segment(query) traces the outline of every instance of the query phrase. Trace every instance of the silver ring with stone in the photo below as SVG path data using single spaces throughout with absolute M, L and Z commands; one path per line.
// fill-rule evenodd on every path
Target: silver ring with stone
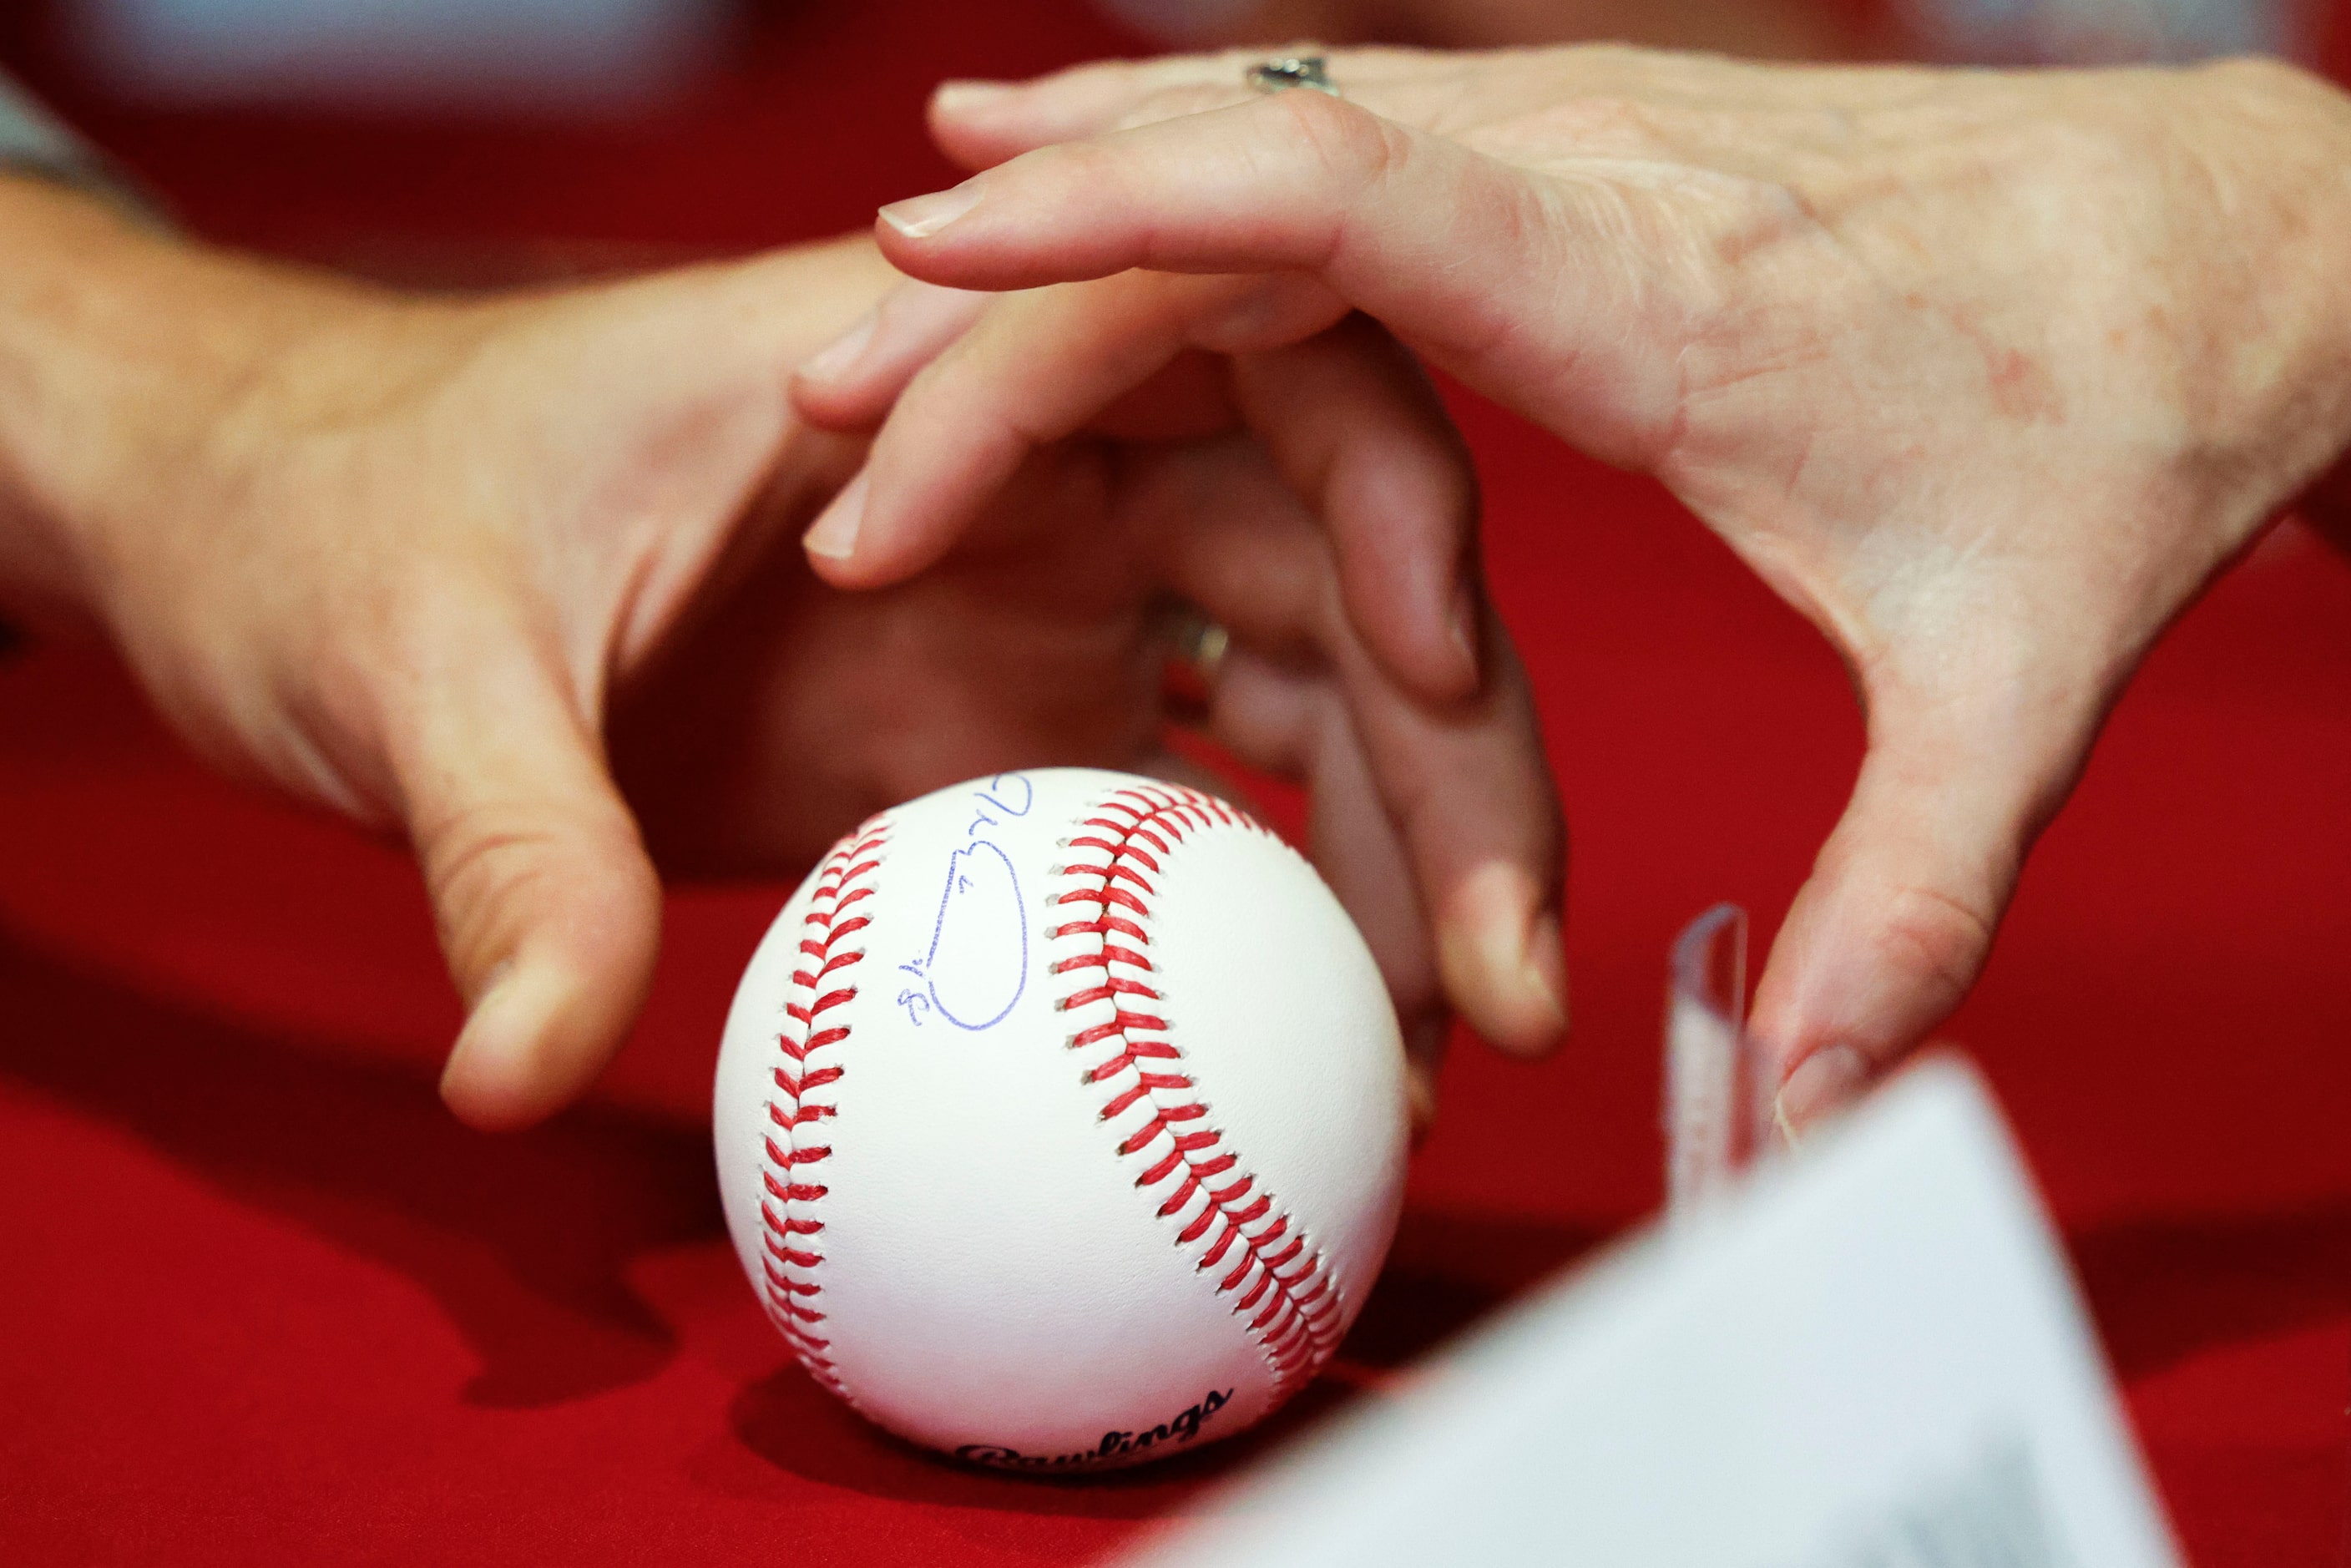
M 1328 76 L 1326 57 L 1319 56 L 1277 57 L 1251 65 L 1245 74 L 1245 83 L 1259 93 L 1269 94 L 1302 88 L 1336 97 L 1342 96 Z
M 1153 607 L 1163 661 L 1161 666 L 1162 699 L 1178 723 L 1204 724 L 1215 701 L 1219 677 L 1234 643 L 1227 628 L 1189 601 L 1168 595 Z

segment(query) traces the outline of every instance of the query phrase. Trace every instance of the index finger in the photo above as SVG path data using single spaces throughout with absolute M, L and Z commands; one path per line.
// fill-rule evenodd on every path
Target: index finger
M 1670 189 L 1643 183 L 1620 159 L 1553 160 L 1538 174 L 1316 92 L 1294 90 L 1238 106 L 1031 152 L 949 190 L 883 208 L 876 234 L 886 256 L 906 273 L 954 287 L 1010 290 L 1143 268 L 1176 272 L 1309 274 L 1460 378 L 1613 463 L 1653 467 L 1673 431 L 1682 371 L 1676 350 L 1712 297 L 1703 234 L 1685 236 L 1680 201 L 1702 173 L 1682 171 Z
M 1476 517 L 1475 473 L 1433 390 L 1404 350 L 1361 317 L 1332 325 L 1345 310 L 1318 287 L 1266 290 L 1254 279 L 1199 279 L 1139 273 L 1008 298 L 901 391 L 888 386 L 903 359 L 886 340 L 869 349 L 877 368 L 831 383 L 828 395 L 840 403 L 895 400 L 860 483 L 839 497 L 810 534 L 818 571 L 837 586 L 869 587 L 902 580 L 940 558 L 970 526 L 985 502 L 1038 448 L 1093 424 L 1099 414 L 1189 347 L 1240 351 L 1228 371 L 1231 397 L 1295 490 L 1321 517 L 1336 549 L 1346 601 L 1384 664 L 1413 689 L 1437 701 L 1464 697 L 1478 688 L 1478 656 L 1468 587 Z

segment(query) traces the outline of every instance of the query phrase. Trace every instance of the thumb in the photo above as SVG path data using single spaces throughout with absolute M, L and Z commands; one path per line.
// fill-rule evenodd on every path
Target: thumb
M 442 1077 L 441 1094 L 461 1120 L 484 1130 L 518 1128 L 543 1119 L 579 1095 L 614 1054 L 644 998 L 656 953 L 661 910 L 659 881 L 557 663 L 503 629 L 443 653 L 450 667 L 418 683 L 430 695 L 411 705 L 392 757 L 410 831 L 437 919 L 444 953 L 470 1012 Z
M 2074 786 L 2102 709 L 2075 692 L 2043 686 L 2038 696 L 2011 685 L 1954 696 L 1872 688 L 1869 746 L 1852 799 L 1779 932 L 1757 989 L 1751 1029 L 1775 1062 L 1782 1124 L 1792 1133 L 1851 1103 L 1958 1007 L 1980 973 L 2032 842 Z

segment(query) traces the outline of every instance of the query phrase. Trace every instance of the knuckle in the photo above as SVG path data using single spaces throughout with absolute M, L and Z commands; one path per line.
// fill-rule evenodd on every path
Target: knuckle
M 651 878 L 633 819 L 620 800 L 571 787 L 553 789 L 513 789 L 456 800 L 442 810 L 413 816 L 409 828 L 445 948 L 457 964 L 501 956 L 520 937 L 526 925 L 552 917 L 569 922 L 606 912 L 643 890 L 631 886 L 634 875 Z M 444 779 L 434 791 L 445 797 L 457 793 Z
M 496 940 L 516 910 L 548 875 L 549 863 L 561 835 L 544 817 L 516 805 L 476 805 L 459 809 L 444 821 L 417 824 L 423 870 L 445 945 L 456 955 L 459 946 Z
M 1391 174 L 1408 156 L 1409 141 L 1404 128 L 1323 92 L 1295 90 L 1277 93 L 1265 100 L 1271 111 L 1283 117 L 1291 136 L 1309 152 L 1325 172 L 1346 183 L 1373 183 Z
M 1974 903 L 1938 889 L 1914 885 L 1896 888 L 1887 900 L 1878 938 L 1890 961 L 1917 977 L 1935 998 L 1939 1014 L 1954 1008 L 1973 984 L 1991 949 L 1998 917 Z

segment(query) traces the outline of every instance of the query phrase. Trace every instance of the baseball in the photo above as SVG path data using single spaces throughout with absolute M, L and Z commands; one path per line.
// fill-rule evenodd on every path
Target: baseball
M 1255 1423 L 1314 1378 L 1356 1315 L 1392 1240 L 1404 1182 L 1407 1115 L 1399 1029 L 1371 954 L 1333 896 L 1302 857 L 1235 807 L 1184 786 L 1106 771 L 1049 768 L 947 788 L 874 818 L 841 842 L 793 895 L 753 956 L 731 1006 L 717 1070 L 713 1132 L 733 1243 L 768 1316 L 810 1375 L 866 1416 L 904 1437 L 981 1465 L 1051 1473 L 1123 1465 L 1193 1449 Z

